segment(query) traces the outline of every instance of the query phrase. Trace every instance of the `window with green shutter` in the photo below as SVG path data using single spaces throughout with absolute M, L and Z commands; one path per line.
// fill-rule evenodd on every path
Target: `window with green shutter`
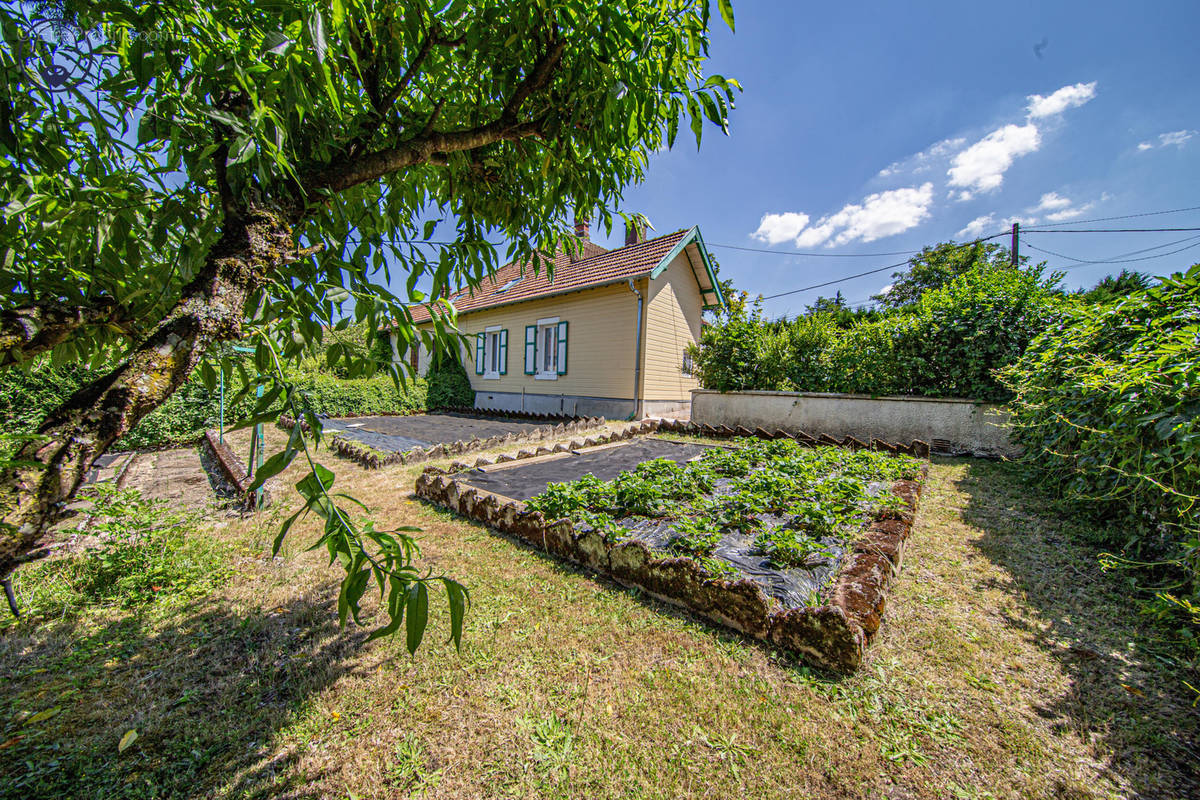
M 568 324 L 566 321 L 560 321 L 557 325 L 557 375 L 565 375 L 567 372 L 567 346 Z
M 525 329 L 524 371 L 526 375 L 534 375 L 537 371 L 537 325 L 527 325 Z
M 475 374 L 482 375 L 485 371 L 484 367 L 485 363 L 485 333 L 476 333 L 476 339 L 475 362 Z
M 527 373 L 529 370 L 529 356 L 532 348 L 533 360 L 533 376 L 539 380 L 555 380 L 561 375 L 566 374 L 567 324 L 555 317 L 539 319 L 533 331 L 534 344 L 531 349 L 529 343 L 530 331 L 527 327 L 526 337 Z

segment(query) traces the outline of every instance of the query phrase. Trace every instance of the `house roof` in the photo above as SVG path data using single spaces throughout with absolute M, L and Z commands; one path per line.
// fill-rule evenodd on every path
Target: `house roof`
M 463 289 L 449 296 L 449 300 L 460 315 L 504 305 L 587 289 L 649 275 L 655 278 L 677 253 L 686 250 L 706 302 L 712 298 L 710 305 L 721 302 L 720 291 L 708 256 L 697 228 L 693 227 L 611 251 L 591 242 L 585 242 L 583 258 L 572 262 L 567 252 L 556 253 L 552 274 L 543 266 L 535 273 L 530 264 L 513 262 L 503 266 L 477 286 Z M 432 317 L 426 304 L 408 306 L 414 323 L 428 322 Z

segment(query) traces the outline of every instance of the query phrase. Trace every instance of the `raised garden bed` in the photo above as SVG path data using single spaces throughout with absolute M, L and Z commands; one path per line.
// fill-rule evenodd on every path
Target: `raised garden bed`
M 324 422 L 328 445 L 332 451 L 370 469 L 396 464 L 410 464 L 487 449 L 511 443 L 533 442 L 601 427 L 606 423 L 604 417 L 568 417 L 532 414 L 483 414 L 467 410 L 458 410 L 439 413 L 403 415 L 378 415 L 329 419 Z M 281 427 L 290 430 L 296 422 L 285 414 L 278 420 Z
M 591 569 L 761 639 L 767 639 L 823 667 L 849 672 L 860 666 L 868 639 L 879 629 L 887 585 L 899 568 L 928 462 L 892 452 L 898 446 L 878 449 L 818 445 L 789 438 L 741 437 L 719 446 L 697 440 L 667 440 L 654 437 L 603 447 L 576 447 L 560 453 L 522 451 L 516 463 L 477 462 L 474 470 L 457 463 L 449 474 L 430 467 L 417 481 L 417 494 Z

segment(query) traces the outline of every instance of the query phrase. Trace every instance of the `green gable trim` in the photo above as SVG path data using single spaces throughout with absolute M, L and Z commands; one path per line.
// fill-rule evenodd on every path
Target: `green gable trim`
M 698 227 L 696 225 L 684 235 L 676 245 L 659 263 L 650 273 L 649 278 L 653 280 L 660 276 L 674 259 L 678 255 L 691 243 L 695 243 L 700 254 L 712 288 L 708 290 L 702 290 L 701 295 L 707 295 L 712 294 L 716 296 L 716 303 L 706 304 L 705 308 L 716 308 L 724 305 L 724 300 L 712 263 L 711 258 L 706 248 Z

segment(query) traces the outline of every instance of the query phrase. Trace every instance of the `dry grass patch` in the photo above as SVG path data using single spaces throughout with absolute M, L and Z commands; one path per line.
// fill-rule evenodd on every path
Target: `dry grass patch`
M 5 796 L 384 797 L 698 797 L 702 796 L 956 798 L 1186 796 L 1197 792 L 1196 716 L 1172 666 L 1129 642 L 1154 642 L 1155 632 L 1138 617 L 1114 579 L 1097 573 L 1092 551 L 997 464 L 963 461 L 936 462 L 884 625 L 861 672 L 843 680 L 821 675 L 760 644 L 709 625 L 412 499 L 414 467 L 368 471 L 327 456 L 341 487 L 369 503 L 384 525 L 419 524 L 424 564 L 467 583 L 474 599 L 461 654 L 448 644 L 445 608 L 435 602 L 425 646 L 411 659 L 398 639 L 364 645 L 365 631 L 335 626 L 338 568 L 305 548 L 316 528 L 297 525 L 279 559 L 269 559 L 270 540 L 284 507 L 212 530 L 236 552 L 236 575 L 204 600 L 173 611 L 85 609 L 71 619 L 7 631 L 0 642 L 6 739 L 0 751 Z M 58 705 L 56 716 L 30 725 L 14 722 L 20 714 Z M 118 756 L 121 733 L 136 725 L 141 738 Z M 8 776 L 31 778 L 18 791 Z

